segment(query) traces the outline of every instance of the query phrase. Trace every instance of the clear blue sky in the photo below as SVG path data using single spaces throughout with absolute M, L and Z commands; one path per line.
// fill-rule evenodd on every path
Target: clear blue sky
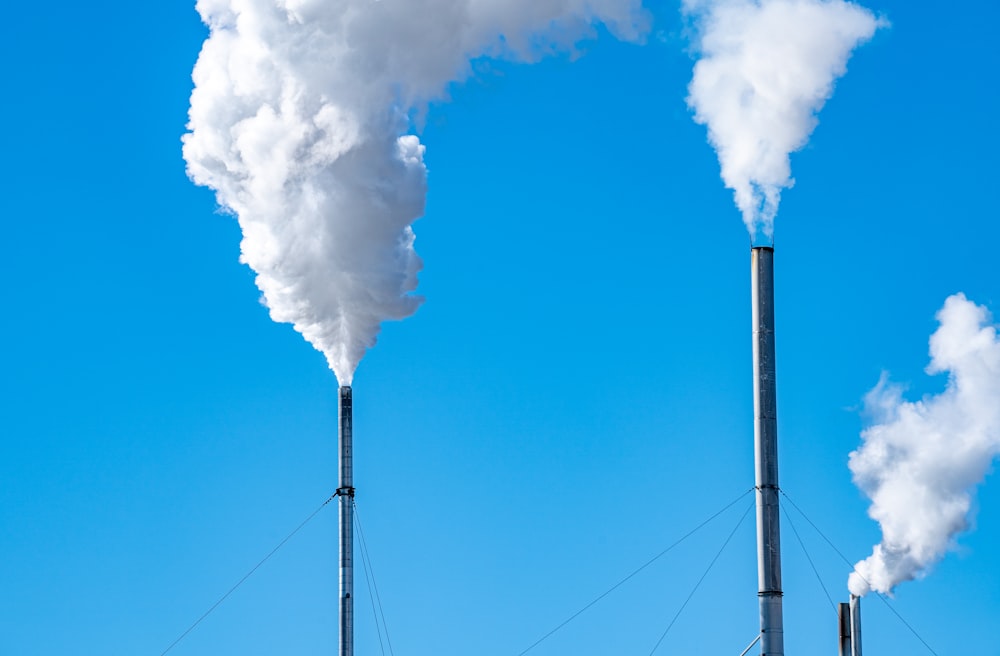
M 655 36 L 644 47 L 619 43 L 605 35 L 582 46 L 579 59 L 557 58 L 532 66 L 490 63 L 430 111 L 420 131 L 430 172 L 427 214 L 415 225 L 426 303 L 413 318 L 387 326 L 354 378 L 358 502 L 395 651 L 398 655 L 513 656 L 753 484 L 748 239 L 711 149 L 683 102 L 691 68 L 675 3 L 652 3 Z M 273 325 L 238 254 L 239 227 L 186 178 L 180 150 L 195 59 L 207 33 L 190 2 L 14 4 L 6 9 L 0 42 L 6 73 L 0 211 L 5 237 L 0 406 L 0 654 L 156 656 L 336 488 L 336 382 L 321 356 L 286 325 Z M 995 3 L 975 0 L 954 11 L 935 3 L 875 0 L 865 4 L 893 21 L 854 56 L 808 147 L 792 157 L 796 187 L 785 193 L 776 226 L 779 428 L 782 487 L 851 561 L 867 556 L 880 534 L 845 465 L 859 442 L 861 399 L 885 369 L 917 398 L 944 385 L 923 373 L 936 310 L 958 290 L 1000 315 L 996 152 L 1000 151 Z M 170 653 L 178 655 L 332 654 L 336 643 L 336 512 L 329 506 Z M 939 654 L 1000 654 L 994 630 L 1000 611 L 1000 483 L 993 474 L 979 492 L 976 527 L 927 579 L 902 585 L 893 606 Z M 541 655 L 648 654 L 737 520 L 741 506 L 726 514 L 531 652 Z M 656 653 L 738 654 L 757 633 L 755 547 L 750 515 Z M 792 654 L 835 653 L 835 617 L 787 521 L 783 526 L 786 648 Z M 865 603 L 865 646 L 873 653 L 929 653 L 884 605 L 872 598 Z M 792 519 L 834 600 L 846 600 L 847 567 L 793 510 Z M 358 654 L 379 654 L 367 593 L 358 570 Z

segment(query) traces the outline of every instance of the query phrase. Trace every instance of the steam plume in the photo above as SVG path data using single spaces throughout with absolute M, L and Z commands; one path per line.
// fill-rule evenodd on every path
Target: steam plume
M 688 104 L 695 112 L 695 121 L 708 126 L 709 140 L 718 152 L 724 184 L 734 191 L 734 200 L 753 239 L 762 233 L 770 240 L 782 190 L 793 185 L 788 155 L 804 146 L 817 123 L 816 115 L 833 92 L 834 81 L 846 72 L 846 64 L 854 48 L 871 37 L 885 23 L 860 6 L 841 0 L 683 0 L 684 12 L 695 20 L 697 61 L 689 88 Z
M 871 556 L 857 564 L 849 579 L 849 589 L 858 596 L 871 590 L 888 593 L 900 583 L 922 575 L 943 556 L 957 534 L 968 527 L 974 487 L 982 481 L 1000 449 L 1000 341 L 988 311 L 959 294 L 949 297 L 937 315 L 940 326 L 930 339 L 931 362 L 926 371 L 930 374 L 948 372 L 947 388 L 940 394 L 914 402 L 903 400 L 903 389 L 883 376 L 878 385 L 866 396 L 866 406 L 877 422 L 862 433 L 863 445 L 850 455 L 850 465 L 856 484 L 873 501 L 868 514 L 881 525 L 883 537 Z
M 213 0 L 198 0 L 197 9 L 210 31 L 192 75 L 195 81 L 183 151 L 192 181 L 215 189 L 219 204 L 236 214 L 242 229 L 241 260 L 256 272 L 256 283 L 274 321 L 289 323 L 325 355 L 341 384 L 350 384 L 358 361 L 375 342 L 381 321 L 412 315 L 422 300 L 414 294 L 421 262 L 414 249 L 413 222 L 423 214 L 426 185 L 423 144 L 409 132 L 409 114 L 446 95 L 448 83 L 468 77 L 471 57 L 494 56 L 531 61 L 593 33 L 593 24 L 603 21 L 618 38 L 636 39 L 644 32 L 646 17 L 638 0 Z

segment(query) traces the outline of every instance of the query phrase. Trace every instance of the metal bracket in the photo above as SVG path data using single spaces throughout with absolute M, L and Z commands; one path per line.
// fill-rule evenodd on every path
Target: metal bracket
M 348 496 L 352 498 L 355 496 L 355 487 L 344 487 L 336 489 L 335 496 Z

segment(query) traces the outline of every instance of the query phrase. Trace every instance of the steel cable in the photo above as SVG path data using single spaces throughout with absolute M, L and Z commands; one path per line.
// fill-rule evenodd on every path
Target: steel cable
M 686 540 L 741 500 L 756 488 L 749 488 L 738 497 L 719 510 L 655 556 L 620 580 L 610 588 L 595 598 L 521 652 L 516 656 L 523 656 L 554 634 L 636 575 L 651 565 L 663 556 Z
M 354 516 L 359 535 L 362 555 L 362 561 L 365 568 L 366 580 L 371 572 L 370 580 L 368 585 L 376 627 L 379 632 L 380 647 L 384 656 L 381 633 L 384 629 L 386 643 L 388 644 L 390 656 L 394 656 L 383 607 L 378 589 L 370 554 L 355 500 L 354 505 Z M 381 616 L 381 629 L 379 629 L 379 616 Z M 376 601 L 378 608 L 377 615 L 375 609 Z M 374 588 L 374 594 L 371 593 Z
M 364 548 L 361 549 L 362 563 L 364 572 L 374 619 L 380 647 L 380 653 L 385 656 L 385 649 L 382 637 L 382 633 L 377 612 L 375 605 L 375 598 L 373 593 L 370 572 L 370 566 Z M 355 513 L 355 526 L 359 526 Z
M 727 546 L 742 524 L 746 517 L 755 506 L 755 502 L 750 504 L 740 517 L 736 525 L 729 534 L 723 544 L 715 555 L 710 563 L 672 619 L 654 646 L 649 655 L 650 656 L 654 654 L 669 632 L 702 583 L 713 568 Z
M 222 603 L 253 574 L 294 536 L 300 530 L 307 524 L 327 505 L 336 497 L 336 492 L 328 498 L 280 542 L 207 610 L 159 655 L 163 656 L 168 653 Z
M 794 501 L 782 490 L 780 492 L 789 502 L 840 557 L 852 570 L 852 572 L 857 573 L 871 588 L 871 583 L 856 569 L 854 565 L 833 543 L 816 525 Z M 936 652 L 923 638 L 902 616 L 888 601 L 888 597 L 880 592 L 875 591 L 876 595 L 914 636 L 924 645 L 931 654 L 938 656 Z
M 782 505 L 781 509 L 806 558 L 830 605 L 833 610 L 835 615 L 838 615 L 838 610 L 815 565 L 807 550 L 803 541 L 786 509 Z

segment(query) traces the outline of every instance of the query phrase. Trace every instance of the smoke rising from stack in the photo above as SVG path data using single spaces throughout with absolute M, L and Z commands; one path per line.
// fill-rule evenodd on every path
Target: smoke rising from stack
M 411 113 L 446 95 L 448 84 L 471 75 L 471 59 L 484 55 L 531 62 L 594 34 L 594 24 L 603 23 L 620 39 L 640 39 L 648 21 L 639 0 L 260 0 L 198 0 L 197 9 L 210 31 L 192 75 L 195 82 L 183 150 L 191 180 L 215 190 L 219 204 L 236 215 L 242 229 L 241 260 L 256 272 L 256 283 L 274 321 L 290 323 L 325 356 L 341 384 L 350 386 L 358 361 L 375 342 L 382 320 L 407 318 L 423 300 L 414 294 L 421 262 L 415 251 L 412 223 L 423 214 L 427 182 L 423 144 L 409 132 Z
M 870 557 L 858 563 L 848 580 L 851 593 L 861 596 L 873 589 L 888 594 L 900 583 L 921 576 L 947 552 L 957 534 L 969 527 L 974 489 L 984 478 L 1000 448 L 1000 341 L 988 311 L 958 294 L 949 297 L 937 315 L 940 326 L 930 339 L 931 362 L 927 374 L 948 373 L 945 391 L 913 402 L 904 400 L 902 386 L 889 382 L 885 375 L 866 398 L 866 406 L 876 422 L 862 433 L 863 445 L 850 455 L 850 465 L 856 484 L 873 501 L 868 514 L 880 524 L 883 536 Z
M 835 81 L 846 72 L 846 64 L 853 50 L 887 23 L 860 6 L 841 0 L 683 0 L 683 11 L 694 20 L 696 61 L 687 104 L 695 111 L 695 120 L 708 127 L 709 140 L 717 151 L 725 185 L 734 191 L 734 200 L 752 237 L 771 237 L 782 190 L 793 186 L 789 155 L 805 146 L 817 122 L 816 114 L 832 95 Z

